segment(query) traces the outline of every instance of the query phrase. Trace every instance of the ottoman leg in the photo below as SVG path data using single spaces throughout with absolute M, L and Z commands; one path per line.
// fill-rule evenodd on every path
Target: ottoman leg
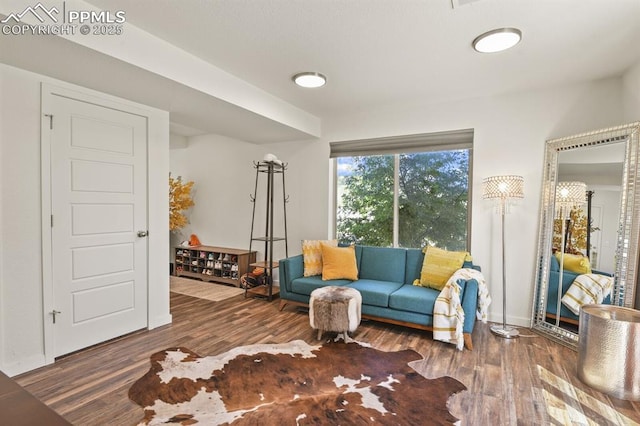
M 344 342 L 347 343 L 352 342 L 353 340 L 349 335 L 347 331 L 344 331 L 342 334 Z M 338 336 L 339 338 L 339 335 Z

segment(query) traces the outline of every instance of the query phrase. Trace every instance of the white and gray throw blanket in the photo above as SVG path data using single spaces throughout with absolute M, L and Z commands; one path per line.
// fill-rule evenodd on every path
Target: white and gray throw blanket
M 455 344 L 460 351 L 464 346 L 463 332 L 464 318 L 464 311 L 461 305 L 461 301 L 460 297 L 461 289 L 457 282 L 460 279 L 468 280 L 475 279 L 478 283 L 478 305 L 476 314 L 478 319 L 485 323 L 487 322 L 487 313 L 491 300 L 483 274 L 479 271 L 469 268 L 464 268 L 458 270 L 450 277 L 437 298 L 434 306 L 433 327 L 433 339 Z
M 577 276 L 567 291 L 561 299 L 562 303 L 576 315 L 579 315 L 580 307 L 585 304 L 600 304 L 611 292 L 613 285 L 613 277 L 600 274 L 583 274 Z

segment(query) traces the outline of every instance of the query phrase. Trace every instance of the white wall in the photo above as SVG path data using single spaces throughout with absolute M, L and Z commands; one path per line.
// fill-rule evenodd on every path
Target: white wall
M 45 360 L 43 322 L 41 210 L 40 101 L 40 83 L 66 84 L 49 78 L 0 64 L 0 182 L 1 203 L 0 218 L 0 336 L 0 368 L 10 376 L 44 365 Z M 150 114 L 149 129 L 149 246 L 149 326 L 153 327 L 170 322 L 166 254 L 168 250 L 168 210 L 169 126 L 168 113 L 148 108 Z
M 625 122 L 629 122 L 640 121 L 640 62 L 638 62 L 625 73 L 623 77 L 624 108 Z
M 592 238 L 596 238 L 599 244 L 598 249 L 597 269 L 604 272 L 615 273 L 618 228 L 620 217 L 621 190 L 595 189 L 592 203 L 592 207 L 599 210 L 601 216 L 599 226 L 600 229 L 592 234 Z
M 287 205 L 289 256 L 301 253 L 301 240 L 306 239 L 322 239 L 327 238 L 328 234 L 329 207 L 328 202 L 331 192 L 330 174 L 332 170 L 329 166 L 329 144 L 323 140 L 294 142 L 269 145 L 269 148 L 289 165 L 286 172 L 287 192 L 289 199 Z
M 288 191 L 291 195 L 289 229 L 292 252 L 300 253 L 299 239 L 328 237 L 327 224 L 329 220 L 329 183 L 330 167 L 328 142 L 333 141 L 429 132 L 467 128 L 475 128 L 472 209 L 472 254 L 477 264 L 482 266 L 493 299 L 489 320 L 502 321 L 501 263 L 499 218 L 490 204 L 482 199 L 481 188 L 482 179 L 491 175 L 518 174 L 525 178 L 525 196 L 506 219 L 507 283 L 507 322 L 514 324 L 529 326 L 533 295 L 543 157 L 546 140 L 619 124 L 623 121 L 621 79 L 609 79 L 586 84 L 436 105 L 424 104 L 397 106 L 325 118 L 323 141 L 292 143 L 276 145 L 290 164 Z
M 3 124 L 0 128 L 2 152 L 1 180 L 2 216 L 0 226 L 2 230 L 0 283 L 2 314 L 0 326 L 3 334 L 2 371 L 21 370 L 20 365 L 35 366 L 44 362 L 41 248 L 40 199 L 40 84 L 33 76 L 5 66 L 0 66 L 0 81 L 2 85 L 0 112 Z
M 4 291 L 2 283 L 4 251 L 2 241 L 4 241 L 3 222 L 4 224 L 3 215 L 4 208 L 2 208 L 4 196 L 4 174 L 2 171 L 4 168 L 3 151 L 4 153 L 4 135 L 2 129 L 5 129 L 5 121 L 4 116 L 1 112 L 5 110 L 9 107 L 9 99 L 6 95 L 7 91 L 4 79 L 0 78 L 0 166 L 2 166 L 0 169 L 0 319 L 4 318 L 4 309 L 2 301 L 5 299 Z M 5 347 L 4 343 L 5 339 L 4 334 L 4 328 L 0 322 L 0 370 L 3 370 Z
M 319 142 L 304 142 L 273 144 L 268 146 L 252 144 L 218 135 L 205 135 L 187 138 L 186 144 L 180 137 L 172 136 L 170 155 L 170 169 L 173 177 L 181 176 L 184 181 L 195 181 L 192 193 L 195 206 L 187 211 L 188 225 L 171 235 L 171 245 L 175 246 L 195 233 L 204 245 L 249 249 L 253 204 L 249 201 L 256 185 L 256 173 L 252 162 L 262 160 L 267 153 L 272 153 L 288 165 L 285 175 L 285 191 L 290 197 L 287 207 L 289 255 L 300 253 L 300 240 L 307 238 L 325 238 L 327 233 L 327 206 L 317 209 L 318 202 L 327 200 L 329 192 L 327 163 L 321 160 L 328 158 L 328 144 Z M 263 235 L 265 226 L 266 176 L 261 174 L 258 183 L 254 236 Z M 283 236 L 283 190 L 281 177 L 274 177 L 274 235 Z M 274 260 L 286 257 L 285 242 L 274 242 Z M 264 243 L 254 242 L 252 249 L 257 251 L 258 260 L 264 259 Z M 278 285 L 278 271 L 274 270 L 274 284 Z
M 195 206 L 186 212 L 189 222 L 183 229 L 173 232 L 171 240 L 172 246 L 189 239 L 192 233 L 197 235 L 202 244 L 206 245 L 237 248 L 249 248 L 252 206 L 249 195 L 254 193 L 256 173 L 252 162 L 260 160 L 269 152 L 264 147 L 218 135 L 204 135 L 187 138 L 187 144 L 174 144 L 170 152 L 170 170 L 173 177 L 181 176 L 184 181 L 194 181 L 192 196 Z M 256 222 L 263 226 L 265 215 L 256 213 Z M 252 247 L 263 255 L 263 246 Z M 262 194 L 266 191 L 266 186 L 261 185 L 259 190 Z M 263 204 L 259 202 L 257 208 L 263 208 Z

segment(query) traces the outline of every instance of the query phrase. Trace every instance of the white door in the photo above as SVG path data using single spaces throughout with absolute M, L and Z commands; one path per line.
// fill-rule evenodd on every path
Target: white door
M 51 158 L 51 178 L 53 310 L 46 319 L 53 322 L 53 344 L 55 357 L 143 328 L 147 326 L 147 240 L 144 233 L 147 228 L 147 123 L 145 117 L 82 101 L 54 95 L 52 101 Z

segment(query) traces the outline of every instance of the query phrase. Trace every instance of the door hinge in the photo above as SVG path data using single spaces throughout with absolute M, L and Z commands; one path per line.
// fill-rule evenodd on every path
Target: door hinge
M 54 217 L 52 214 L 50 218 L 51 226 L 52 228 L 54 225 Z
M 53 129 L 53 115 L 51 114 L 44 114 L 45 117 L 49 117 L 50 121 L 50 129 Z

